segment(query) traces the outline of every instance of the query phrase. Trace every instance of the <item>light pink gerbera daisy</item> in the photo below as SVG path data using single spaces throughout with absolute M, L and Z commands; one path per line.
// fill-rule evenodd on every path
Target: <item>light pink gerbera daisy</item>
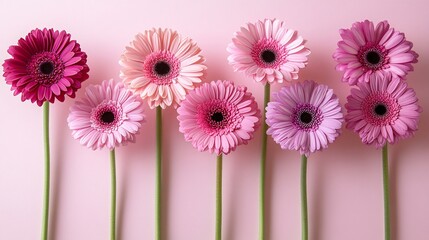
M 112 80 L 104 80 L 101 85 L 91 85 L 86 88 L 86 97 L 75 103 L 70 109 L 70 113 L 68 119 L 68 124 L 74 138 L 80 141 L 81 144 L 94 150 L 106 147 L 111 150 L 121 145 L 125 145 L 126 143 L 135 141 L 135 135 L 139 133 L 140 126 L 145 120 L 143 112 L 143 107 L 141 99 L 129 90 L 120 82 L 116 82 Z
M 406 83 L 397 77 L 394 77 L 390 74 L 386 74 L 385 78 L 377 75 L 371 76 L 369 82 L 358 83 L 358 89 L 351 89 L 351 95 L 347 97 L 347 102 L 345 106 L 347 110 L 346 118 L 346 127 L 358 133 L 364 144 L 374 144 L 378 149 L 388 143 L 394 144 L 399 139 L 408 137 L 413 135 L 417 128 L 419 117 L 421 110 L 414 90 L 408 87 Z
M 413 44 L 405 39 L 404 34 L 390 27 L 387 21 L 383 21 L 374 26 L 373 22 L 367 20 L 354 23 L 351 29 L 341 29 L 340 34 L 343 40 L 338 42 L 338 47 L 332 57 L 338 62 L 336 69 L 344 72 L 342 81 L 347 82 L 351 85 L 355 85 L 359 82 L 368 82 L 371 75 L 377 75 L 382 76 L 384 72 L 390 72 L 395 78 L 398 77 L 404 80 L 407 73 L 413 70 L 412 64 L 417 62 L 418 54 L 411 50 Z
M 200 151 L 204 151 L 208 150 L 211 153 L 215 152 L 218 155 L 222 154 L 227 154 L 236 149 L 236 147 L 247 142 L 253 138 L 253 133 L 260 123 L 260 111 L 254 98 L 251 93 L 247 91 L 246 87 L 236 86 L 230 81 L 222 81 L 218 80 L 210 83 L 205 83 L 201 86 L 190 92 L 177 110 L 180 124 L 179 131 L 183 133 L 186 141 L 192 142 L 192 145 Z
M 279 144 L 282 149 L 299 150 L 301 154 L 305 154 L 307 157 L 314 152 L 328 147 L 328 143 L 332 143 L 339 135 L 343 120 L 343 116 L 338 98 L 328 86 L 316 83 L 313 81 L 304 81 L 306 82 L 296 84 L 282 88 L 279 92 L 273 94 L 273 99 L 266 108 L 267 116 L 266 122 L 269 127 L 267 134 L 272 136 L 275 142 Z
M 298 35 L 296 31 L 287 28 L 283 22 L 276 19 L 272 20 L 267 19 L 263 21 L 259 21 L 254 24 L 248 22 L 247 28 L 242 27 L 239 32 L 235 33 L 231 43 L 228 45 L 227 50 L 230 54 L 228 61 L 233 67 L 235 71 L 241 71 L 253 78 L 258 82 L 267 83 L 271 83 L 275 82 L 282 83 L 284 79 L 289 81 L 298 79 L 298 72 L 300 68 L 304 68 L 307 63 L 307 57 L 310 53 L 310 50 L 304 46 L 305 41 L 302 37 Z
M 4 76 L 7 84 L 11 85 L 11 89 L 15 95 L 21 94 L 21 101 L 29 100 L 33 103 L 35 102 L 40 106 L 46 101 L 53 103 L 56 99 L 63 103 L 66 94 L 73 99 L 77 90 L 81 88 L 81 83 L 88 79 L 88 75 L 89 69 L 86 63 L 87 59 L 86 53 L 82 52 L 80 46 L 75 40 L 71 40 L 71 35 L 62 30 L 61 32 L 45 28 L 44 30 L 36 29 L 31 31 L 26 37 L 19 40 L 17 45 L 9 47 L 8 53 L 13 57 L 4 61 L 3 65 L 4 71 Z
M 201 82 L 205 75 L 206 66 L 203 64 L 205 60 L 200 54 L 201 50 L 190 38 L 182 38 L 177 32 L 170 29 L 153 29 L 147 31 L 143 34 L 138 34 L 133 42 L 126 49 L 120 60 L 120 64 L 122 67 L 120 75 L 126 86 L 141 96 L 142 99 L 148 99 L 148 103 L 151 109 L 159 106 L 164 109 L 172 104 L 175 107 L 184 99 L 187 91 L 194 89 L 194 84 Z

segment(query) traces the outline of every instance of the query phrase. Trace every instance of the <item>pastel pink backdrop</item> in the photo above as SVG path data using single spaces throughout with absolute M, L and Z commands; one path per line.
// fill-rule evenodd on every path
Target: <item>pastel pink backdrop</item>
M 420 54 L 419 62 L 408 78 L 410 86 L 415 88 L 423 109 L 419 130 L 413 139 L 403 141 L 390 148 L 392 215 L 392 228 L 393 240 L 426 240 L 429 234 L 429 148 L 429 95 L 429 31 L 427 27 L 427 0 L 293 1 L 225 1 L 97 1 L 91 0 L 61 1 L 12 1 L 0 0 L 0 61 L 9 58 L 6 49 L 33 28 L 51 27 L 66 30 L 81 43 L 82 48 L 89 55 L 90 78 L 83 86 L 118 77 L 119 69 L 118 60 L 124 48 L 138 32 L 153 27 L 170 27 L 197 41 L 207 59 L 208 80 L 227 79 L 248 86 L 262 105 L 263 87 L 239 73 L 235 73 L 227 63 L 226 47 L 235 32 L 246 22 L 275 17 L 286 21 L 289 27 L 295 29 L 308 40 L 307 46 L 312 50 L 308 66 L 300 74 L 300 79 L 312 79 L 332 86 L 344 104 L 350 87 L 339 81 L 341 75 L 334 70 L 335 64 L 331 56 L 339 39 L 338 29 L 348 27 L 355 21 L 367 18 L 374 21 L 388 20 L 397 29 L 406 33 L 406 37 L 414 43 L 414 50 Z M 309 160 L 308 184 L 310 235 L 311 240 L 340 240 L 383 239 L 383 218 L 380 152 L 371 147 L 363 146 L 356 135 L 344 129 L 343 134 L 326 151 L 312 155 Z M 85 148 L 72 138 L 66 123 L 68 109 L 74 100 L 69 99 L 62 103 L 56 103 L 51 109 L 52 186 L 51 191 L 50 239 L 60 240 L 91 239 L 108 239 L 109 229 L 110 180 L 108 151 L 93 151 Z M 38 239 L 40 235 L 43 180 L 42 109 L 33 104 L 20 102 L 20 98 L 13 96 L 3 79 L 0 84 L 0 197 L 0 240 L 27 240 Z M 206 240 L 214 238 L 215 156 L 205 153 L 197 153 L 178 131 L 175 109 L 167 109 L 164 114 L 163 239 L 180 240 Z M 135 143 L 117 150 L 118 192 L 118 240 L 154 239 L 154 111 L 146 107 L 147 121 Z M 253 141 L 224 158 L 223 240 L 243 240 L 258 239 L 258 200 L 260 131 Z M 300 239 L 299 180 L 299 156 L 297 152 L 283 151 L 269 137 L 267 176 L 267 240 Z M 277 91 L 282 85 L 275 85 L 272 90 Z

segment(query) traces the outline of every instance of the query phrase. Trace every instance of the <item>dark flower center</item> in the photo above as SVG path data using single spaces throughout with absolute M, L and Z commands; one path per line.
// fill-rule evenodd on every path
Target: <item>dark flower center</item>
M 158 61 L 154 66 L 154 72 L 159 76 L 165 76 L 170 73 L 171 69 L 170 65 L 167 62 L 163 61 Z
M 312 122 L 313 118 L 312 114 L 309 113 L 304 111 L 304 112 L 301 113 L 300 117 L 300 121 L 303 123 L 308 124 Z
M 312 131 L 316 131 L 318 129 L 324 118 L 320 109 L 316 107 L 309 103 L 304 103 L 306 104 L 298 104 L 294 110 L 292 117 L 293 117 L 292 121 L 295 126 L 300 130 L 308 132 Z
M 222 113 L 220 112 L 216 112 L 211 115 L 211 120 L 219 123 L 220 122 L 224 120 L 224 117 Z
M 221 106 L 216 106 L 210 110 L 206 116 L 206 121 L 210 127 L 211 129 L 215 129 L 220 130 L 226 128 L 228 128 L 229 120 L 231 120 L 228 116 L 227 110 Z
M 48 61 L 41 63 L 39 67 L 40 72 L 43 74 L 47 75 L 51 74 L 54 70 L 54 64 L 52 62 Z
M 114 113 L 110 111 L 107 111 L 103 113 L 100 118 L 101 121 L 106 124 L 110 124 L 110 123 L 114 122 L 115 118 L 115 117 Z
M 371 51 L 367 52 L 367 53 L 365 57 L 367 62 L 373 65 L 376 65 L 380 63 L 381 59 L 381 58 L 380 54 L 376 51 Z
M 261 56 L 260 54 L 262 60 L 267 63 L 273 63 L 276 59 L 276 55 L 273 51 L 269 50 L 265 50 L 261 52 Z
M 387 107 L 385 105 L 381 104 L 377 104 L 374 109 L 375 114 L 379 116 L 384 116 L 387 112 Z
M 244 117 L 239 111 L 236 103 L 226 97 L 221 99 L 214 99 L 203 102 L 195 106 L 197 111 L 196 116 L 197 120 L 196 124 L 207 134 L 211 136 L 220 136 L 242 128 L 241 124 Z M 238 91 L 232 92 L 225 93 L 225 96 L 232 96 L 236 93 L 238 93 Z

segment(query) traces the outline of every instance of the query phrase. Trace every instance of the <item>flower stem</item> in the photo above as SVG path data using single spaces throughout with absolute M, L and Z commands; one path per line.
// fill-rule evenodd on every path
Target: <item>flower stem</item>
M 259 209 L 260 213 L 259 226 L 259 240 L 265 240 L 265 179 L 267 147 L 267 136 L 266 132 L 268 128 L 267 124 L 265 122 L 266 108 L 270 99 L 270 84 L 266 83 L 264 90 L 264 104 L 262 120 L 263 121 L 262 126 L 262 145 L 260 165 L 260 202 Z
M 161 240 L 161 172 L 162 164 L 161 166 L 162 143 L 162 108 L 157 106 L 156 111 L 156 172 L 155 207 L 155 240 Z
M 383 176 L 383 180 L 384 200 L 384 212 L 385 232 L 385 240 L 390 240 L 390 236 L 391 232 L 390 227 L 390 198 L 389 183 L 389 179 L 388 158 L 388 147 L 386 142 L 386 144 L 382 150 L 382 158 Z
M 222 229 L 221 231 L 222 225 L 222 161 L 223 155 L 221 154 L 217 156 L 216 179 L 216 229 L 215 240 L 221 240 L 221 235 Z
M 44 168 L 45 173 L 44 178 L 44 189 L 43 210 L 42 233 L 42 240 L 47 240 L 48 238 L 49 211 L 50 179 L 50 156 L 49 133 L 49 102 L 45 101 L 43 105 L 43 122 L 44 142 L 45 164 L 45 170 Z
M 115 240 L 116 238 L 116 172 L 115 153 L 115 149 L 114 149 L 110 151 L 110 155 L 111 173 L 111 208 L 110 237 L 111 240 Z
M 304 155 L 302 155 L 301 162 L 301 214 L 302 234 L 302 240 L 308 240 L 308 218 L 307 197 L 307 157 Z

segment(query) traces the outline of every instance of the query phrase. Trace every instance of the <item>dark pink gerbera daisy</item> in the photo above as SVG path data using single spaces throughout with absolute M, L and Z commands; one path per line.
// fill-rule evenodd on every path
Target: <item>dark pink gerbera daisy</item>
M 236 149 L 238 145 L 245 144 L 253 138 L 253 133 L 260 123 L 260 111 L 254 98 L 251 94 L 245 87 L 238 87 L 229 81 L 222 81 L 218 80 L 210 83 L 205 83 L 188 94 L 178 109 L 178 119 L 180 123 L 180 132 L 184 133 L 186 141 L 192 142 L 192 145 L 200 151 L 208 151 L 212 153 L 221 154 L 227 154 Z
M 374 144 L 378 148 L 384 146 L 387 142 L 393 144 L 398 140 L 413 135 L 417 128 L 419 117 L 421 110 L 414 90 L 408 87 L 406 82 L 402 81 L 397 77 L 393 78 L 389 73 L 384 78 L 377 75 L 371 76 L 369 82 L 358 83 L 358 89 L 351 89 L 351 95 L 347 97 L 347 102 L 345 106 L 347 110 L 346 121 L 346 127 L 358 133 L 364 144 Z
M 75 40 L 71 40 L 71 35 L 63 31 L 57 31 L 45 28 L 44 30 L 36 29 L 31 31 L 26 37 L 19 40 L 18 45 L 12 46 L 8 49 L 8 53 L 13 57 L 4 61 L 3 65 L 4 71 L 4 76 L 7 84 L 11 85 L 11 89 L 15 95 L 21 94 L 22 101 L 29 100 L 34 103 L 35 102 L 40 106 L 46 101 L 53 103 L 56 99 L 61 102 L 65 100 L 65 95 L 74 98 L 77 90 L 81 87 L 81 83 L 88 78 L 89 67 L 86 65 L 87 57 L 86 53 L 82 52 L 80 46 Z
M 341 29 L 340 34 L 343 40 L 338 42 L 338 47 L 332 57 L 338 62 L 336 69 L 344 72 L 342 81 L 347 82 L 351 85 L 355 85 L 359 82 L 368 82 L 371 75 L 377 75 L 381 76 L 385 72 L 391 73 L 394 77 L 398 77 L 404 79 L 407 73 L 413 70 L 412 64 L 417 62 L 418 54 L 411 50 L 413 44 L 405 39 L 404 34 L 390 27 L 387 21 L 383 21 L 374 26 L 373 22 L 367 20 L 354 23 L 351 29 Z

